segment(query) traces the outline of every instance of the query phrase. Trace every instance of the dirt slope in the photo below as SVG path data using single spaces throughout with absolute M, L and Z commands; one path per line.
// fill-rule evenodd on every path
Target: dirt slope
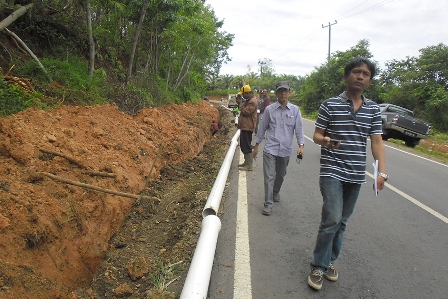
M 174 298 L 178 295 L 200 231 L 201 212 L 232 136 L 227 132 L 236 130 L 231 123 L 230 112 L 212 106 L 204 100 L 198 105 L 189 104 L 168 106 L 164 108 L 147 108 L 132 116 L 121 113 L 115 105 L 88 107 L 61 107 L 47 112 L 31 109 L 0 120 L 0 298 Z M 154 291 L 155 286 L 164 289 L 168 282 L 161 286 L 157 282 L 157 273 L 167 265 L 176 263 L 183 266 L 181 272 L 172 278 L 169 287 L 173 294 Z M 146 196 L 139 199 L 88 189 L 86 185 L 127 194 Z M 210 127 L 212 119 L 220 120 L 222 128 L 216 138 L 211 138 Z M 70 180 L 73 184 L 58 180 L 58 178 Z

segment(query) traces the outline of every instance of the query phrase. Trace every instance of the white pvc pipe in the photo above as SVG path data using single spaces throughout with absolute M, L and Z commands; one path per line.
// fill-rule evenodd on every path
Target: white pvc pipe
M 216 216 L 220 205 L 223 192 L 227 179 L 228 174 L 233 158 L 241 130 L 237 130 L 232 140 L 223 163 L 210 193 L 203 212 L 203 217 L 201 233 L 195 251 L 180 298 L 181 299 L 205 299 L 207 295 L 211 273 L 218 236 L 221 226 L 220 219 Z
M 225 158 L 214 184 L 204 208 L 202 214 L 204 218 L 209 215 L 217 215 L 223 193 L 227 179 L 229 171 L 235 152 L 235 150 L 238 144 L 238 140 L 240 133 L 239 128 L 233 137 Z
M 205 299 L 207 295 L 214 258 L 218 236 L 221 226 L 221 221 L 216 215 L 209 215 L 203 219 L 201 233 L 194 254 L 187 276 L 180 298 L 181 299 Z

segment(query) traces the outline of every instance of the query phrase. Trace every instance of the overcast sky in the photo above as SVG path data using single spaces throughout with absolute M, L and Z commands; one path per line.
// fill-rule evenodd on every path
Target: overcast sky
M 211 6 L 219 20 L 224 20 L 223 31 L 234 34 L 233 46 L 228 51 L 232 61 L 222 67 L 221 74 L 244 75 L 250 66 L 252 71 L 259 72 L 258 60 L 266 58 L 271 59 L 277 74 L 307 75 L 326 61 L 328 56 L 329 34 L 329 24 L 338 23 L 331 26 L 331 37 L 330 52 L 346 51 L 357 44 L 358 40 L 367 39 L 370 43 L 370 51 L 373 55 L 373 59 L 379 62 L 381 69 L 386 61 L 404 59 L 408 56 L 418 57 L 420 49 L 442 43 L 448 46 L 448 0 L 357 0 L 276 0 L 272 1 L 246 0 L 206 0 L 206 4 Z

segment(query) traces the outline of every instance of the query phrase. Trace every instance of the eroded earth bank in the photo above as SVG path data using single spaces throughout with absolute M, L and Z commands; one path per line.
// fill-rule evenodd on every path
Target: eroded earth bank
M 183 281 L 200 232 L 201 212 L 235 130 L 231 122 L 231 113 L 205 100 L 198 104 L 173 105 L 162 108 L 147 108 L 134 115 L 124 114 L 114 105 L 88 107 L 66 106 L 48 111 L 30 109 L 0 120 L 0 298 L 176 298 L 180 293 Z M 215 137 L 211 137 L 210 126 L 212 119 L 219 121 L 222 130 Z M 166 271 L 173 265 L 180 266 L 177 273 Z

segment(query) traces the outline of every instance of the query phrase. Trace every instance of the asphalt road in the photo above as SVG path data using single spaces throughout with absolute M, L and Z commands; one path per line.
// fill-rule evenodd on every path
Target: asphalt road
M 275 204 L 271 217 L 262 215 L 264 193 L 263 188 L 262 156 L 254 163 L 255 169 L 251 172 L 240 172 L 237 167 L 240 152 L 238 147 L 229 175 L 228 183 L 218 216 L 222 221 L 211 279 L 208 299 L 317 298 L 448 298 L 448 281 L 446 272 L 448 268 L 448 166 L 444 165 L 386 145 L 386 155 L 387 171 L 390 176 L 385 189 L 375 198 L 372 188 L 373 179 L 367 176 L 367 183 L 363 185 L 354 214 L 349 220 L 341 255 L 335 264 L 340 279 L 336 282 L 324 281 L 322 291 L 314 291 L 307 284 L 309 265 L 319 224 L 322 199 L 318 186 L 320 148 L 310 140 L 314 129 L 314 121 L 304 121 L 307 139 L 304 158 L 301 164 L 297 164 L 293 155 L 281 192 L 281 201 Z M 371 153 L 368 149 L 368 175 L 373 173 Z

